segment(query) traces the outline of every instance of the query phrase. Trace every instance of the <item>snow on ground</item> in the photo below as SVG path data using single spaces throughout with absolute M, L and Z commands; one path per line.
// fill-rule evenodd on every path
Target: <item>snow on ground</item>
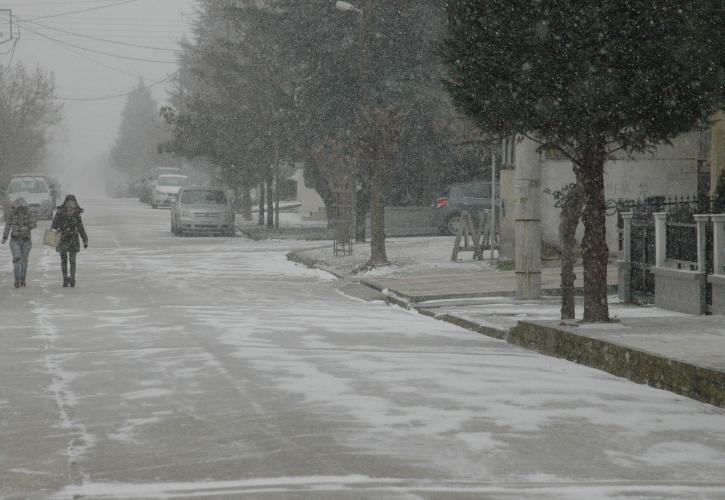
M 6 390 L 2 397 L 16 411 L 0 413 L 0 496 L 58 498 L 145 498 L 222 497 L 339 499 L 356 498 L 479 498 L 510 499 L 723 498 L 725 487 L 725 411 L 568 362 L 546 357 L 396 308 L 349 300 L 336 292 L 337 281 L 284 259 L 287 244 L 226 238 L 175 238 L 168 233 L 168 215 L 116 201 L 107 205 L 87 203 L 86 214 L 92 247 L 79 256 L 79 287 L 71 291 L 59 288 L 57 255 L 49 254 L 46 268 L 42 250 L 33 254 L 30 288 L 7 291 L 0 340 L 0 377 Z M 26 311 L 35 326 L 32 333 L 19 318 Z
M 334 256 L 332 244 L 305 251 L 301 254 L 318 262 L 320 266 L 339 274 L 345 275 L 354 273 L 361 277 L 385 277 L 397 275 L 448 269 L 457 271 L 466 270 L 478 271 L 483 270 L 494 270 L 493 264 L 490 260 L 474 261 L 471 252 L 462 252 L 457 262 L 450 261 L 454 245 L 455 237 L 438 236 L 436 237 L 422 237 L 390 238 L 386 240 L 386 252 L 390 265 L 370 269 L 365 266 L 370 258 L 370 243 L 355 244 L 353 256 Z

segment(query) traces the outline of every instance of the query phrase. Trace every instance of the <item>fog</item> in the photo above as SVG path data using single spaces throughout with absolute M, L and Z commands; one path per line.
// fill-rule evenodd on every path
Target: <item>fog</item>
M 0 7 L 11 9 L 14 20 L 14 33 L 18 40 L 12 60 L 28 66 L 39 65 L 55 74 L 58 96 L 63 98 L 63 119 L 61 124 L 53 129 L 53 139 L 46 157 L 45 171 L 59 177 L 65 190 L 90 191 L 94 194 L 101 194 L 108 173 L 107 156 L 115 140 L 126 99 L 122 94 L 130 91 L 142 78 L 147 84 L 161 80 L 176 70 L 176 65 L 125 59 L 129 58 L 174 61 L 178 42 L 187 31 L 193 7 L 193 0 L 153 0 L 116 2 L 59 0 L 27 0 L 3 3 Z M 162 84 L 152 88 L 154 98 L 161 104 L 166 98 L 166 90 Z M 128 47 L 119 43 L 145 45 L 153 48 Z M 7 66 L 11 56 L 6 54 L 2 60 Z M 96 39 L 113 40 L 117 44 Z M 8 43 L 3 46 L 7 49 L 13 44 Z

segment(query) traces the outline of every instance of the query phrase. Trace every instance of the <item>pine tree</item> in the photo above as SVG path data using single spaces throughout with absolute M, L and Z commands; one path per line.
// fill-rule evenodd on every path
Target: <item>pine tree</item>
M 111 162 L 114 168 L 125 174 L 130 179 L 136 179 L 142 177 L 155 167 L 164 162 L 164 156 L 159 150 L 159 146 L 168 139 L 168 132 L 159 115 L 159 108 L 149 89 L 141 79 L 138 84 L 130 94 L 122 114 L 122 119 L 117 138 L 111 153 Z
M 615 150 L 642 151 L 692 129 L 712 115 L 725 101 L 724 75 L 725 25 L 721 2 L 713 0 L 610 0 L 605 2 L 497 0 L 449 0 L 448 5 L 449 32 L 440 49 L 449 69 L 448 89 L 458 107 L 489 133 L 526 135 L 564 154 L 572 163 L 577 180 L 584 192 L 584 237 L 582 243 L 584 266 L 585 320 L 608 321 L 606 276 L 608 256 L 605 234 L 604 164 Z

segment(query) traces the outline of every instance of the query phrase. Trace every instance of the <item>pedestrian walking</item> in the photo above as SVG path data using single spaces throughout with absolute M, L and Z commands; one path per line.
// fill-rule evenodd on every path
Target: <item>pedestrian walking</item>
M 10 246 L 13 260 L 15 281 L 14 284 L 15 288 L 25 287 L 28 267 L 29 256 L 32 246 L 31 230 L 37 226 L 35 219 L 31 213 L 27 203 L 25 199 L 21 197 L 14 201 L 10 208 L 11 212 L 8 216 L 4 230 L 1 244 L 5 244 L 10 236 Z
M 67 195 L 62 205 L 57 208 L 56 213 L 51 228 L 60 232 L 56 250 L 60 253 L 61 261 L 61 266 L 63 277 L 63 287 L 75 287 L 76 283 L 75 275 L 76 273 L 76 258 L 77 254 L 80 250 L 80 240 L 82 239 L 84 248 L 88 248 L 88 238 L 84 228 L 81 216 L 84 210 L 80 208 L 74 195 Z

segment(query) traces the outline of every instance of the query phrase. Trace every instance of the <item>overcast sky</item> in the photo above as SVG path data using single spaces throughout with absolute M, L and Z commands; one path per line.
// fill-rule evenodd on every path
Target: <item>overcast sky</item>
M 15 22 L 15 36 L 19 35 L 13 59 L 28 65 L 38 64 L 54 72 L 59 96 L 65 98 L 65 119 L 56 136 L 48 161 L 48 170 L 77 172 L 113 146 L 126 97 L 106 98 L 129 92 L 142 77 L 148 85 L 160 81 L 176 71 L 176 51 L 180 39 L 189 29 L 195 0 L 0 0 L 0 9 L 11 9 Z M 0 63 L 8 65 L 12 54 L 12 43 L 0 44 Z M 165 84 L 154 86 L 154 95 L 160 103 L 166 99 Z M 2 26 L 0 32 L 7 33 L 7 26 Z M 123 44 L 142 45 L 146 47 L 134 47 Z M 145 59 L 149 61 L 132 60 L 123 58 Z

